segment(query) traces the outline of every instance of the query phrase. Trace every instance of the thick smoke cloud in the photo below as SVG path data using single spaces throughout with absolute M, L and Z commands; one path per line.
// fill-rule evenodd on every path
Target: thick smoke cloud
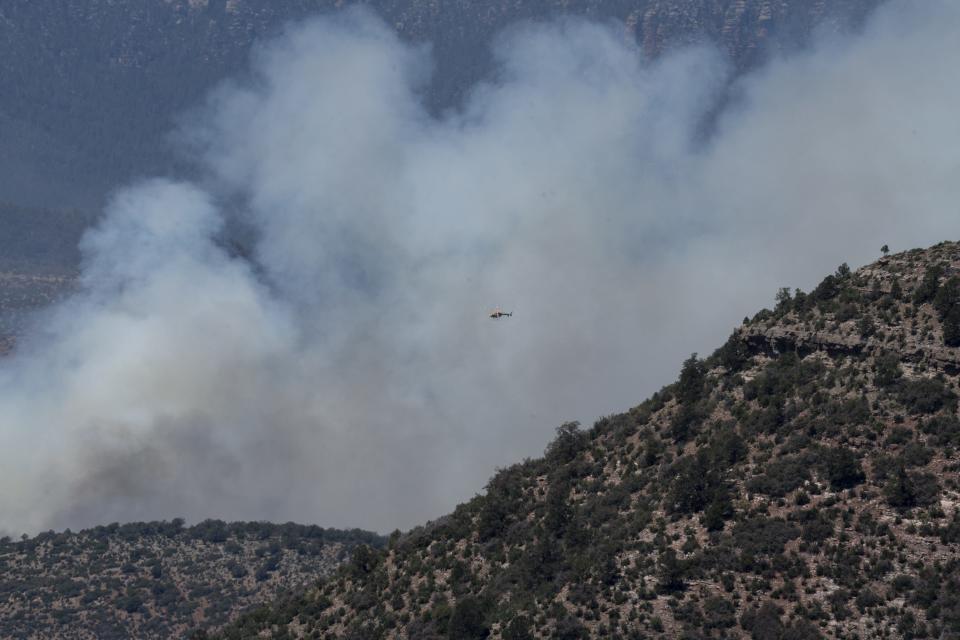
M 734 82 L 730 101 L 728 69 L 717 53 L 699 48 L 647 63 L 618 28 L 573 21 L 515 27 L 497 41 L 498 76 L 477 87 L 462 108 L 435 118 L 422 106 L 431 71 L 430 49 L 407 46 L 372 15 L 355 10 L 300 26 L 258 51 L 249 80 L 223 86 L 183 135 L 208 172 L 202 186 L 158 180 L 119 190 L 102 223 L 83 240 L 84 274 L 79 293 L 47 314 L 17 353 L 0 364 L 0 428 L 3 434 L 0 527 L 12 531 L 170 517 L 293 520 L 390 530 L 440 515 L 479 489 L 495 468 L 539 453 L 559 423 L 624 410 L 673 378 L 684 356 L 720 345 L 740 317 L 770 303 L 779 285 L 810 287 L 842 261 L 864 264 L 884 242 L 899 250 L 955 237 L 960 189 L 960 84 L 959 7 L 945 0 L 888 6 L 860 35 L 830 40 Z M 228 209 L 256 238 L 249 260 L 226 251 L 222 239 Z M 496 323 L 485 316 L 497 304 L 516 314 Z

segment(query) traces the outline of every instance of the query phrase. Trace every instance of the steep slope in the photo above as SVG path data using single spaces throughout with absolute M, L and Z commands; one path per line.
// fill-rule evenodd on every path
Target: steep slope
M 274 599 L 286 590 L 299 588 L 334 570 L 358 544 L 381 546 L 384 541 L 375 534 L 358 530 L 342 531 L 290 524 L 205 522 L 187 529 L 178 521 L 113 525 L 78 532 L 46 533 L 20 541 L 0 540 L 0 638 L 180 638 L 198 626 L 221 626 L 250 606 Z
M 96 208 L 108 190 L 132 178 L 169 171 L 177 164 L 165 137 L 179 112 L 196 104 L 215 82 L 242 73 L 253 42 L 277 33 L 285 23 L 357 3 L 340 0 L 228 0 L 10 0 L 0 4 L 0 140 L 0 200 L 39 206 Z M 368 3 L 407 40 L 433 43 L 437 68 L 429 99 L 436 108 L 453 105 L 490 67 L 489 45 L 495 33 L 517 20 L 568 14 L 623 20 L 648 54 L 655 55 L 672 45 L 705 40 L 718 42 L 741 69 L 758 62 L 767 50 L 803 44 L 817 24 L 827 23 L 838 29 L 858 22 L 881 0 L 821 0 L 805 3 L 771 0 L 563 0 L 465 2 L 461 0 L 377 0 Z
M 395 532 L 386 551 L 359 550 L 334 577 L 305 593 L 242 618 L 218 637 L 397 638 L 640 638 L 644 637 L 877 638 L 957 637 L 960 630 L 960 519 L 958 386 L 960 369 L 960 243 L 942 244 L 885 258 L 852 274 L 844 264 L 810 293 L 780 291 L 776 307 L 746 320 L 713 356 L 685 361 L 679 380 L 628 412 L 600 419 L 589 431 L 563 424 L 543 456 L 500 471 L 481 494 L 446 517 L 403 535 Z

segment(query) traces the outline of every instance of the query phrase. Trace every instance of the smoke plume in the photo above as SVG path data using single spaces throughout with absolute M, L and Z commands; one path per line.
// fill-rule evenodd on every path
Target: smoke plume
M 120 189 L 99 225 L 83 239 L 84 272 L 78 293 L 46 313 L 15 354 L 0 363 L 0 431 L 3 435 L 0 528 L 15 532 L 117 521 L 173 517 L 290 520 L 391 531 L 440 515 L 479 490 L 495 468 L 541 452 L 558 423 L 625 410 L 674 377 L 685 355 L 719 346 L 740 318 L 768 305 L 779 286 L 810 287 L 844 260 L 855 266 L 871 260 L 885 242 L 896 251 L 956 237 L 960 181 L 959 6 L 946 0 L 888 5 L 860 34 L 819 39 L 816 46 L 734 80 L 721 55 L 700 47 L 648 62 L 618 27 L 571 20 L 513 27 L 496 41 L 497 72 L 456 109 L 436 117 L 423 106 L 432 68 L 430 49 L 407 45 L 370 13 L 353 10 L 297 26 L 257 50 L 248 79 L 222 85 L 181 133 L 207 176 L 194 184 L 158 179 Z M 225 249 L 226 224 L 241 225 L 253 239 L 250 256 Z M 486 316 L 497 305 L 515 315 L 497 322 Z

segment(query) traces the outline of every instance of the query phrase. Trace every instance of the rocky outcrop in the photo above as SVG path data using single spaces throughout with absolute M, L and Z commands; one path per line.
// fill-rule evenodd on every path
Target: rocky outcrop
M 810 330 L 805 328 L 786 326 L 760 327 L 747 326 L 737 329 L 737 335 L 754 354 L 760 353 L 770 356 L 791 352 L 804 356 L 820 351 L 832 356 L 841 355 L 877 355 L 895 350 L 903 362 L 918 363 L 929 363 L 954 375 L 960 371 L 960 349 L 946 346 L 941 342 L 932 341 L 924 343 L 913 341 L 900 346 L 874 338 L 866 338 L 853 332 L 849 333 Z
M 771 356 L 793 351 L 804 356 L 816 351 L 823 351 L 830 355 L 849 354 L 858 354 L 868 347 L 868 341 L 858 336 L 812 331 L 799 328 L 776 326 L 768 328 L 747 326 L 737 330 L 737 335 L 750 349 L 751 353 L 761 353 Z
M 940 269 L 939 283 L 960 274 L 960 243 L 945 242 L 924 252 L 917 250 L 882 259 L 859 270 L 846 282 L 846 302 L 819 307 L 763 312 L 736 330 L 735 334 L 748 348 L 751 353 L 772 356 L 787 352 L 795 352 L 803 356 L 818 351 L 831 355 L 858 355 L 874 357 L 895 351 L 903 362 L 928 365 L 954 374 L 960 371 L 960 348 L 945 345 L 943 327 L 937 311 L 930 300 L 917 302 L 916 293 L 931 264 Z M 855 319 L 845 317 L 852 313 L 857 314 Z

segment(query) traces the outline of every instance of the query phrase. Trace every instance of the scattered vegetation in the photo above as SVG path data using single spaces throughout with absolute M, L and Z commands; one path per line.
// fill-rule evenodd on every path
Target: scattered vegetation
M 855 273 L 843 264 L 811 292 L 780 290 L 773 310 L 760 311 L 705 360 L 694 354 L 683 365 L 679 379 L 628 412 L 599 419 L 589 430 L 576 423 L 561 424 L 543 456 L 499 470 L 482 494 L 461 505 L 452 514 L 402 534 L 393 533 L 384 549 L 372 538 L 329 577 L 306 588 L 285 590 L 291 558 L 302 556 L 308 535 L 273 537 L 214 522 L 172 532 L 191 551 L 166 554 L 161 545 L 130 545 L 123 554 L 112 554 L 123 527 L 106 534 L 86 532 L 79 551 L 58 541 L 74 534 L 47 534 L 31 541 L 3 543 L 8 569 L 14 557 L 78 557 L 83 570 L 53 570 L 40 586 L 7 587 L 8 602 L 32 603 L 30 611 L 44 611 L 47 621 L 90 622 L 106 607 L 138 637 L 153 633 L 171 610 L 210 625 L 194 637 L 226 638 L 926 638 L 960 635 L 960 351 L 950 344 L 948 318 L 956 308 L 960 245 L 950 244 L 889 256 Z M 273 585 L 275 600 L 216 630 L 238 608 L 226 603 L 243 591 L 223 585 Z M 216 580 L 199 581 L 196 566 L 215 567 Z M 26 625 L 26 603 L 5 624 Z
M 889 256 L 855 273 L 844 264 L 808 294 L 781 289 L 774 309 L 758 312 L 709 358 L 688 357 L 677 382 L 626 413 L 603 418 L 587 431 L 575 423 L 562 424 L 543 457 L 500 470 L 481 494 L 446 517 L 393 538 L 359 573 L 348 566 L 315 588 L 237 621 L 218 636 L 229 639 L 258 637 L 357 638 L 757 638 L 948 637 L 960 633 L 960 514 L 957 395 L 960 352 L 951 348 L 946 320 L 956 307 L 960 246 L 946 243 L 928 250 Z
M 293 590 L 302 589 L 333 570 L 347 558 L 351 550 L 382 546 L 386 542 L 376 535 L 359 530 L 342 531 L 310 526 L 210 520 L 188 527 L 180 520 L 103 526 L 75 533 L 50 531 L 16 541 L 4 537 L 0 542 L 0 638 L 60 637 L 108 639 L 185 637 L 200 626 L 219 627 L 254 605 L 261 605 Z

